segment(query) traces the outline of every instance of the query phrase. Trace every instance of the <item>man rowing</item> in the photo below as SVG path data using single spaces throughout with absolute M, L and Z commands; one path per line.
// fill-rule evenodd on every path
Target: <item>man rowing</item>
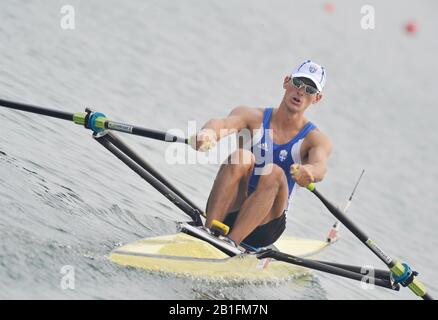
M 206 210 L 207 217 L 205 225 L 210 228 L 213 220 L 218 220 L 229 226 L 231 230 L 228 236 L 236 245 L 244 243 L 253 247 L 265 247 L 275 242 L 285 230 L 287 213 L 297 185 L 304 187 L 313 182 L 321 181 L 327 170 L 327 163 L 332 147 L 330 139 L 305 117 L 304 113 L 310 105 L 318 103 L 322 98 L 322 90 L 326 81 L 326 73 L 325 68 L 307 59 L 284 78 L 283 85 L 285 92 L 280 105 L 276 108 L 260 108 L 241 106 L 235 108 L 225 119 L 212 119 L 207 122 L 192 140 L 194 149 L 205 151 L 215 145 L 218 140 L 231 133 L 249 130 L 251 138 L 250 148 L 239 146 L 220 167 L 208 200 Z

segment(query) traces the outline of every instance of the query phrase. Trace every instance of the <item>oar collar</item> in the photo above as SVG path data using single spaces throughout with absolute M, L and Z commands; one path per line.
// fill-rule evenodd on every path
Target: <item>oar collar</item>
M 412 270 L 412 269 L 408 264 L 404 263 L 402 263 L 404 270 L 402 274 L 398 276 L 393 272 L 391 274 L 395 283 L 398 283 L 405 287 L 409 286 L 413 281 L 415 276 L 417 276 L 418 272 Z
M 90 129 L 96 134 L 97 134 L 105 130 L 104 128 L 97 127 L 97 123 L 96 122 L 98 118 L 106 118 L 105 114 L 98 112 L 93 112 L 91 109 L 87 108 L 85 109 L 86 113 L 84 124 L 84 128 Z

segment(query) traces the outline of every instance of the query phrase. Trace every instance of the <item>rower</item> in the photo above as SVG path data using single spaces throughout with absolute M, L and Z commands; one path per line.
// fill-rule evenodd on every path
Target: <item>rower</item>
M 215 219 L 230 226 L 229 238 L 237 244 L 243 242 L 254 247 L 265 247 L 275 242 L 285 230 L 286 216 L 297 185 L 305 187 L 311 183 L 321 181 L 326 173 L 326 164 L 332 149 L 330 139 L 303 115 L 310 105 L 320 102 L 322 98 L 322 90 L 326 81 L 326 70 L 311 60 L 306 60 L 294 69 L 292 73 L 284 78 L 283 85 L 285 92 L 280 105 L 276 108 L 257 108 L 242 106 L 235 108 L 225 119 L 210 119 L 191 140 L 192 147 L 200 151 L 206 151 L 215 145 L 217 141 L 229 134 L 246 130 L 250 130 L 252 142 L 248 149 L 240 145 L 220 167 L 208 200 L 206 225 L 209 229 Z M 294 176 L 290 176 L 293 170 Z

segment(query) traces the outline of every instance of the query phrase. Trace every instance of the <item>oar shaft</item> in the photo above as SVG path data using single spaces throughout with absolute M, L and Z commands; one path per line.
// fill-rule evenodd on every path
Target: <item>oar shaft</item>
M 118 122 L 114 122 L 100 114 L 101 116 L 95 118 L 90 129 L 96 132 L 95 129 L 103 130 L 105 129 L 122 132 L 167 142 L 176 142 L 188 144 L 188 139 L 183 138 L 166 132 L 155 130 Z M 89 124 L 87 120 L 89 116 L 93 114 L 90 110 L 88 114 L 84 112 L 71 113 L 50 109 L 32 105 L 14 102 L 6 100 L 0 99 L 0 106 L 8 108 L 47 116 L 70 121 L 80 125 L 84 125 Z
M 188 144 L 188 139 L 183 138 L 169 133 L 140 127 L 112 121 L 106 120 L 104 124 L 105 129 L 109 129 L 115 131 L 123 132 L 145 137 L 157 140 L 169 142 L 178 142 Z
M 47 116 L 65 120 L 72 121 L 73 119 L 73 113 L 70 113 L 51 109 L 39 107 L 37 106 L 21 103 L 14 102 L 1 99 L 0 100 L 0 106 L 12 109 L 28 112 Z
M 315 188 L 314 184 L 309 184 L 308 189 L 317 196 L 330 212 L 342 223 L 363 243 L 381 260 L 386 264 L 391 271 L 393 273 L 398 277 L 404 277 L 405 274 L 409 269 L 401 263 L 388 255 L 378 246 L 376 242 L 371 239 L 363 232 L 337 207 L 328 200 L 320 193 Z M 412 278 L 408 285 L 409 289 L 424 299 L 433 299 L 427 292 L 426 288 L 417 278 L 414 273 L 411 273 Z
M 206 214 L 195 204 L 162 175 L 157 171 L 139 155 L 133 150 L 120 140 L 114 133 L 108 132 L 106 135 L 106 139 L 126 155 L 134 161 L 163 184 L 172 191 L 176 194 L 190 206 L 197 211 L 206 218 Z
M 345 215 L 343 213 L 340 209 L 325 198 L 317 189 L 313 188 L 312 192 L 317 196 L 330 212 L 341 222 L 365 244 L 368 239 L 368 238 L 365 233 L 364 233 Z M 387 264 L 386 260 L 384 262 Z
M 369 271 L 369 274 L 372 274 L 374 278 L 384 279 L 382 280 L 390 281 L 391 277 L 391 272 L 387 270 L 375 269 L 368 268 L 365 266 L 355 266 L 323 261 L 317 261 L 321 263 L 322 263 L 347 270 L 357 273 L 363 274 L 363 272 Z
M 276 260 L 316 270 L 359 281 L 368 281 L 373 284 L 379 286 L 394 290 L 399 290 L 399 285 L 393 285 L 390 281 L 383 279 L 371 277 L 363 274 L 342 268 L 338 266 L 335 266 L 317 261 L 298 257 L 273 250 L 260 254 L 259 259 L 268 258 L 272 258 Z
M 428 293 L 427 293 L 421 297 L 425 300 L 434 300 L 434 298 Z
M 184 200 L 150 173 L 143 168 L 137 163 L 126 155 L 109 141 L 105 135 L 97 136 L 95 134 L 94 139 L 98 142 L 108 150 L 151 185 L 159 192 L 189 216 L 191 217 L 195 224 L 199 226 L 203 224 L 199 212 L 184 201 Z

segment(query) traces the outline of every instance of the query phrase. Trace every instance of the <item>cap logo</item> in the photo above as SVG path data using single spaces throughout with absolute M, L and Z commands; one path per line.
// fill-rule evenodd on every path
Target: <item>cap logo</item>
M 312 66 L 309 66 L 309 70 L 311 73 L 315 73 L 317 70 L 317 69 L 314 65 L 310 65 Z

